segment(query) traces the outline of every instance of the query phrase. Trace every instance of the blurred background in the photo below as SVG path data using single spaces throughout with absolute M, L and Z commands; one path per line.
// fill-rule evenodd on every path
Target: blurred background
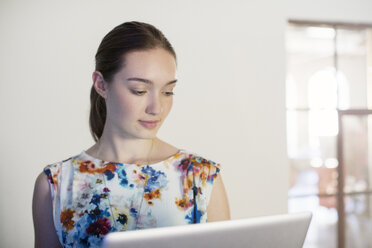
M 372 2 L 367 0 L 346 1 L 258 0 L 185 1 L 175 0 L 100 1 L 0 0 L 0 119 L 1 123 L 0 208 L 0 247 L 33 247 L 33 229 L 31 207 L 33 188 L 36 177 L 47 164 L 57 162 L 78 154 L 93 145 L 88 123 L 89 111 L 89 95 L 94 67 L 94 55 L 103 36 L 116 26 L 124 22 L 133 20 L 151 23 L 162 31 L 175 48 L 178 58 L 178 84 L 175 90 L 174 106 L 158 137 L 178 147 L 189 150 L 222 164 L 222 175 L 229 198 L 232 219 L 310 210 L 314 214 L 304 247 L 315 248 L 372 247 L 371 153 L 372 127 Z
M 290 160 L 289 212 L 312 210 L 314 217 L 307 238 L 307 247 L 372 247 L 372 197 L 371 193 L 372 173 L 372 131 L 372 25 L 335 22 L 334 23 L 291 21 L 287 24 L 286 39 L 287 65 L 286 95 L 287 131 L 287 153 Z

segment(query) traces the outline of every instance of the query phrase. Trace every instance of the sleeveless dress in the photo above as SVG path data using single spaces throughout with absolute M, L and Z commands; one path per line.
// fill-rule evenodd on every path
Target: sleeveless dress
M 207 209 L 214 181 L 221 169 L 221 165 L 191 152 L 181 149 L 178 153 L 160 162 L 152 164 L 128 164 L 105 161 L 92 157 L 84 151 L 77 155 L 56 163 L 50 164 L 44 168 L 44 172 L 47 176 L 51 192 L 54 224 L 59 240 L 64 247 L 99 247 L 105 235 L 110 232 L 124 231 L 207 222 Z

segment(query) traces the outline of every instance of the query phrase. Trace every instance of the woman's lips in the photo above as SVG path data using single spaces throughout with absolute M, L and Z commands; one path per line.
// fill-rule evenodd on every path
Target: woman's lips
M 147 128 L 155 128 L 157 125 L 158 121 L 145 121 L 139 120 L 140 124 Z

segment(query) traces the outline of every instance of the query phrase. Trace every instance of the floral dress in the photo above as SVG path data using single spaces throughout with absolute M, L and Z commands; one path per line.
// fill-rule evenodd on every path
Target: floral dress
M 99 247 L 105 235 L 110 232 L 123 231 L 207 222 L 207 209 L 214 181 L 221 169 L 221 165 L 198 155 L 182 149 L 177 153 L 160 162 L 152 164 L 128 164 L 105 161 L 94 158 L 83 151 L 79 154 L 63 161 L 47 165 L 43 170 L 47 176 L 51 191 L 54 223 L 59 240 L 64 247 Z

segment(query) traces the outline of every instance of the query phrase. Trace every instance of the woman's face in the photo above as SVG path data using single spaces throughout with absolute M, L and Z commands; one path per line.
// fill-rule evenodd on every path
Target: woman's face
M 107 120 L 112 131 L 119 130 L 120 134 L 128 138 L 154 138 L 158 130 L 166 118 L 170 111 L 173 103 L 173 90 L 176 84 L 176 65 L 175 58 L 167 51 L 161 48 L 157 48 L 149 50 L 129 52 L 125 56 L 124 65 L 120 71 L 116 73 L 111 83 L 107 89 L 107 96 L 106 100 L 107 112 Z

